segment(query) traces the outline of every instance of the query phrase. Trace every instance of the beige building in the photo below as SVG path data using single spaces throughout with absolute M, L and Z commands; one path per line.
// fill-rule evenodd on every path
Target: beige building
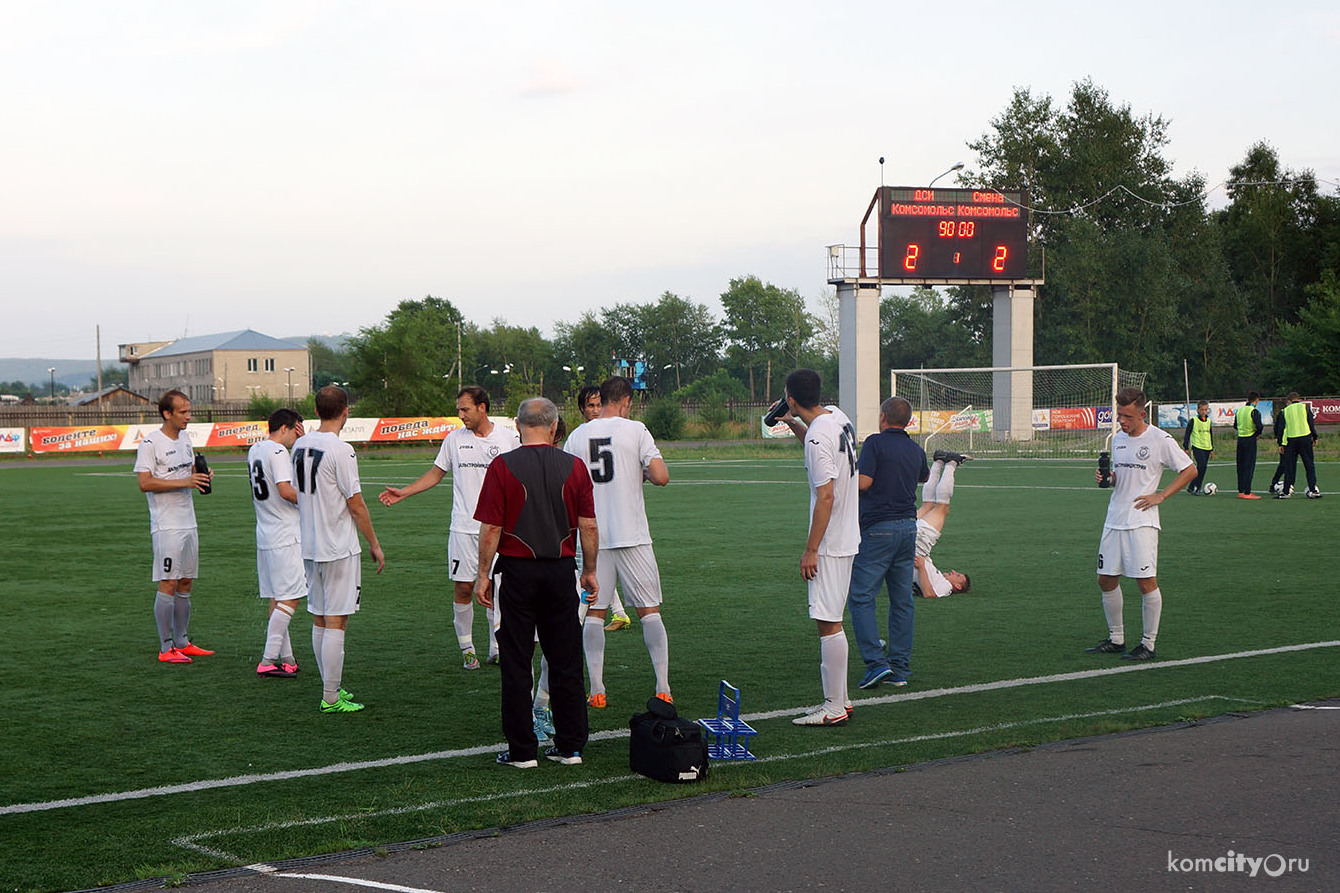
M 310 391 L 310 356 L 304 345 L 275 338 L 248 329 L 212 335 L 194 336 L 173 341 L 120 344 L 120 361 L 129 365 L 128 389 L 156 400 L 161 393 L 172 388 L 182 390 L 194 404 L 246 402 L 255 394 L 282 400 L 302 400 Z

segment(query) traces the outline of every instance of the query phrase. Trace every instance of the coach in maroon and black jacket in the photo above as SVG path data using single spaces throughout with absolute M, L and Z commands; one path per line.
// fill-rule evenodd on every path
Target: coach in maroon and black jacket
M 534 642 L 536 633 L 549 664 L 549 681 L 555 730 L 554 745 L 545 755 L 564 764 L 580 763 L 588 732 L 583 682 L 582 639 L 574 577 L 579 534 L 583 558 L 582 587 L 593 594 L 597 592 L 596 569 L 598 538 L 591 477 L 583 461 L 552 446 L 559 415 L 556 406 L 546 398 L 532 398 L 521 403 L 517 419 L 522 446 L 495 458 L 487 470 L 474 517 L 481 523 L 479 576 L 474 587 L 477 601 L 486 607 L 492 605 L 489 569 L 496 553 L 502 623 L 497 634 L 500 655 L 502 730 L 510 748 L 497 762 L 526 769 L 536 765 L 538 747 L 531 708 Z

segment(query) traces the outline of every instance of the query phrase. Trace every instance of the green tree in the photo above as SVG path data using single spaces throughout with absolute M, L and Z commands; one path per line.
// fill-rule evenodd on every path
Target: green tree
M 566 383 L 565 373 L 555 364 L 553 347 L 537 328 L 513 326 L 496 317 L 491 328 L 482 330 L 471 328 L 471 339 L 477 346 L 475 355 L 479 364 L 475 380 L 489 391 L 496 404 L 492 409 L 495 415 L 500 410 L 510 413 L 518 407 L 520 400 L 543 393 L 547 374 L 550 383 L 559 386 Z
M 103 367 L 101 379 L 103 389 L 118 385 L 125 387 L 128 383 L 128 367 L 117 364 L 111 364 Z M 99 383 L 97 374 L 91 377 L 86 389 L 90 391 L 96 391 Z
M 454 407 L 455 379 L 451 374 L 456 362 L 457 326 L 464 322 L 460 313 L 449 301 L 429 295 L 421 300 L 404 300 L 378 325 L 362 329 L 347 342 L 350 359 L 350 381 L 359 398 L 357 411 L 368 415 L 391 416 L 433 415 L 449 411 Z M 471 344 L 463 346 L 467 364 L 474 359 Z
M 695 303 L 666 291 L 655 304 L 643 305 L 639 314 L 644 338 L 642 355 L 658 382 L 668 381 L 672 385 L 661 390 L 679 389 L 686 379 L 690 381 L 714 369 L 719 362 L 724 336 L 710 310 L 704 305 Z
M 803 298 L 793 289 L 784 289 L 751 275 L 730 280 L 729 287 L 720 297 L 725 313 L 724 334 L 729 343 L 728 357 L 747 373 L 751 399 L 757 399 L 756 374 L 761 371 L 772 373 L 764 393 L 772 395 L 774 381 L 779 383 L 790 369 L 798 365 L 814 332 L 814 322 L 806 311 Z
M 1320 282 L 1308 288 L 1309 300 L 1299 313 L 1297 322 L 1285 322 L 1280 327 L 1280 344 L 1271 351 L 1266 364 L 1266 387 L 1277 392 L 1294 391 L 1329 394 L 1340 393 L 1340 277 L 1328 269 L 1323 274 Z
M 1026 90 L 1017 91 L 1005 113 L 992 121 L 993 130 L 969 146 L 978 152 L 982 170 L 965 178 L 975 186 L 1028 188 L 1032 207 L 1030 268 L 1040 275 L 1045 252 L 1046 280 L 1035 309 L 1035 360 L 1038 364 L 1116 361 L 1126 367 L 1151 372 L 1153 383 L 1180 379 L 1181 359 L 1238 319 L 1232 285 L 1206 245 L 1204 182 L 1197 174 L 1176 180 L 1164 152 L 1168 142 L 1166 119 L 1152 114 L 1136 116 L 1127 105 L 1114 104 L 1107 92 L 1087 80 L 1075 84 L 1065 108 L 1057 109 L 1048 97 L 1035 98 Z M 964 319 L 981 319 L 983 304 L 960 289 L 953 294 Z M 1217 365 L 1206 373 L 1228 374 L 1217 366 L 1228 359 L 1204 348 L 1197 355 Z
M 1294 172 L 1283 168 L 1273 147 L 1259 142 L 1250 148 L 1242 163 L 1231 168 L 1228 192 L 1231 204 L 1217 215 L 1231 274 L 1246 300 L 1248 317 L 1254 322 L 1252 334 L 1262 356 L 1278 343 L 1281 326 L 1297 320 L 1299 311 L 1307 299 L 1306 288 L 1317 281 L 1323 248 L 1315 236 L 1323 206 L 1311 171 Z
M 926 368 L 982 365 L 982 361 L 973 342 L 972 332 L 957 324 L 956 311 L 937 290 L 925 286 L 917 286 L 909 296 L 891 296 L 881 299 L 880 306 L 881 355 L 883 374 L 892 369 Z
M 347 345 L 335 346 L 320 338 L 313 336 L 308 339 L 306 343 L 310 358 L 312 381 L 314 388 L 318 389 L 334 382 L 349 382 L 351 377 L 353 360 Z
M 613 373 L 613 359 L 616 355 L 618 346 L 615 335 L 595 313 L 587 310 L 574 323 L 559 322 L 554 325 L 555 336 L 552 349 L 553 354 L 560 367 L 565 365 L 570 368 L 565 371 L 567 379 L 582 383 L 602 381 Z

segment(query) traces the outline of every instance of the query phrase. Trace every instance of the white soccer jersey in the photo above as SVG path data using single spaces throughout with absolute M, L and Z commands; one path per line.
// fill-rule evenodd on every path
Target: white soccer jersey
M 444 439 L 434 463 L 440 469 L 451 474 L 453 498 L 449 531 L 479 535 L 480 523 L 473 518 L 488 466 L 496 456 L 520 447 L 519 434 L 513 429 L 494 423 L 492 431 L 484 438 L 463 427 L 452 432 Z
M 818 548 L 818 554 L 838 557 L 857 554 L 860 542 L 859 515 L 859 488 L 857 470 L 857 453 L 854 427 L 842 411 L 833 405 L 827 414 L 817 416 L 805 433 L 804 458 L 811 492 L 810 519 L 817 501 L 817 488 L 829 481 L 834 481 L 834 504 L 827 528 Z
M 1168 432 L 1151 425 L 1137 437 L 1118 431 L 1113 438 L 1111 460 L 1115 483 L 1110 499 L 1105 526 L 1111 529 L 1160 528 L 1159 510 L 1157 505 L 1142 511 L 1134 507 L 1134 500 L 1139 496 L 1159 491 L 1164 467 L 1180 472 L 1193 463 Z
M 194 454 L 189 436 L 184 430 L 174 441 L 159 428 L 144 436 L 137 448 L 136 462 L 133 469 L 135 473 L 149 472 L 153 477 L 168 480 L 188 479 L 194 472 Z M 194 488 L 157 492 L 146 492 L 150 515 L 150 534 L 162 530 L 197 528 L 193 502 Z
M 293 484 L 294 479 L 291 456 L 283 445 L 271 439 L 266 439 L 253 444 L 249 449 L 247 461 L 256 517 L 256 540 L 258 549 L 269 550 L 293 545 L 300 542 L 301 532 L 298 507 L 281 497 L 277 485 L 282 482 Z
M 601 549 L 619 548 L 652 543 L 645 511 L 643 473 L 651 461 L 662 456 L 644 423 L 620 417 L 594 419 L 577 427 L 565 443 L 564 449 L 587 464 L 594 486 L 594 500 Z
M 357 462 L 353 448 L 331 432 L 313 431 L 302 436 L 295 444 L 292 458 L 300 521 L 303 559 L 327 563 L 361 553 L 357 530 L 347 505 L 347 500 L 361 491 Z
M 953 587 L 943 573 L 938 570 L 929 557 L 924 558 L 925 569 L 933 591 L 933 597 L 945 597 L 952 593 Z M 932 594 L 922 593 L 924 597 Z

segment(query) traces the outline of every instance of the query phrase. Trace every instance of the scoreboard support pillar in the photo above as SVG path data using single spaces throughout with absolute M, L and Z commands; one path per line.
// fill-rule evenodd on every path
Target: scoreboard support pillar
M 992 285 L 993 313 L 993 365 L 1000 367 L 1032 367 L 1033 361 L 1035 291 L 1030 287 L 1020 287 L 1013 284 Z M 1032 371 L 993 372 L 993 436 L 996 441 L 1027 441 L 1033 438 L 1032 414 L 1033 376 Z
M 879 305 L 881 292 L 878 280 L 856 279 L 842 279 L 831 283 L 836 286 L 839 306 L 840 353 L 839 366 L 840 381 L 839 406 L 852 422 L 859 440 L 879 432 L 880 383 L 880 332 Z

